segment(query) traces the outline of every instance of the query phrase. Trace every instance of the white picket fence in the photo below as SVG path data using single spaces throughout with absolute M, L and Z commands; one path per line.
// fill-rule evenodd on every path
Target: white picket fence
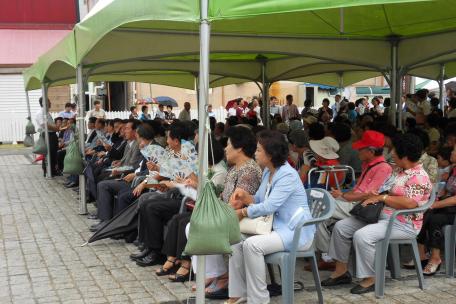
M 27 122 L 26 115 L 12 112 L 10 113 L 0 113 L 0 143 L 12 143 L 23 142 L 25 135 L 25 129 Z M 127 119 L 131 113 L 128 111 L 113 111 L 111 112 L 107 112 L 107 118 L 110 119 L 118 118 Z M 226 110 L 222 107 L 212 110 L 215 112 L 217 121 L 224 121 L 227 115 Z M 197 109 L 191 109 L 191 119 L 197 119 L 198 117 Z M 181 109 L 174 109 L 173 112 L 178 117 Z M 58 113 L 51 113 L 53 118 L 57 117 Z M 153 110 L 150 116 L 155 117 L 155 113 Z M 34 114 L 32 112 L 32 120 L 35 125 L 35 121 L 33 119 Z

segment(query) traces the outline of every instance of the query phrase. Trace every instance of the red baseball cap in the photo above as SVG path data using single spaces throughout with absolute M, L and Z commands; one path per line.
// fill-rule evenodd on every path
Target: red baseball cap
M 380 148 L 384 147 L 385 141 L 384 135 L 381 133 L 376 131 L 368 130 L 363 133 L 363 134 L 361 139 L 353 143 L 352 146 L 353 149 L 358 150 L 369 147 Z

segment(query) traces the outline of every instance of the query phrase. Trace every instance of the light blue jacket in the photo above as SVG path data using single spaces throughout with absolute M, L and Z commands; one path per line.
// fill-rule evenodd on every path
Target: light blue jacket
M 302 207 L 304 211 L 303 219 L 308 219 L 312 218 L 307 201 L 307 195 L 297 171 L 287 163 L 277 169 L 272 179 L 270 192 L 268 197 L 265 201 L 265 196 L 270 174 L 268 169 L 264 170 L 261 184 L 254 197 L 254 203 L 247 208 L 247 213 L 249 218 L 254 218 L 267 215 L 274 214 L 273 221 L 273 231 L 277 232 L 282 240 L 286 251 L 290 250 L 292 246 L 294 231 L 289 228 L 288 223 L 297 210 Z M 303 228 L 300 236 L 299 247 L 303 246 L 309 241 L 313 240 L 315 229 L 315 225 L 310 225 Z

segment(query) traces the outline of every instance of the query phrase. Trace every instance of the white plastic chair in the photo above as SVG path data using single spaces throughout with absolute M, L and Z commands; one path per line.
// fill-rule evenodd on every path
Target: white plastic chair
M 337 177 L 337 173 L 342 172 L 346 173 L 345 174 L 344 180 L 347 176 L 347 172 L 351 172 L 352 180 L 352 184 L 356 183 L 355 182 L 355 173 L 354 169 L 350 166 L 346 165 L 338 165 L 336 166 L 323 166 L 315 168 L 310 169 L 308 173 L 307 182 L 310 189 L 311 187 L 316 185 L 311 185 L 311 175 L 315 173 L 321 173 L 326 172 L 327 174 L 325 184 L 325 189 L 328 190 L 332 190 L 330 189 L 329 189 L 329 185 L 330 177 L 333 176 L 335 180 L 337 189 L 342 190 Z
M 278 252 L 264 256 L 266 263 L 274 265 L 279 265 L 280 269 L 282 285 L 282 303 L 290 304 L 294 303 L 294 276 L 295 272 L 296 258 L 309 258 L 311 263 L 312 271 L 317 291 L 320 304 L 323 304 L 323 298 L 319 273 L 315 254 L 315 250 L 313 246 L 307 250 L 303 251 L 298 251 L 298 246 L 301 230 L 304 226 L 315 225 L 325 221 L 331 217 L 335 209 L 335 202 L 333 197 L 325 189 L 307 189 L 308 203 L 313 219 L 309 220 L 303 220 L 297 224 L 294 233 L 292 248 L 289 252 Z M 271 283 L 275 283 L 274 275 L 269 267 Z

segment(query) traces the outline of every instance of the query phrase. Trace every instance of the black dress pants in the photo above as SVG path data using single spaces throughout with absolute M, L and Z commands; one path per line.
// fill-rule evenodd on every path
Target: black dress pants
M 173 216 L 178 213 L 181 205 L 182 197 L 178 196 L 172 196 L 164 197 L 160 195 L 145 201 L 140 200 L 139 209 L 139 241 L 144 243 L 144 246 L 158 252 L 161 251 L 163 243 L 163 237 L 164 227 Z
M 122 191 L 130 189 L 130 184 L 122 180 L 105 180 L 98 183 L 97 188 L 97 215 L 99 219 L 104 221 L 112 219 L 113 215 L 114 215 L 115 197 L 117 195 Z
M 122 189 L 117 195 L 117 199 L 115 203 L 114 214 L 113 213 L 114 216 L 118 214 L 133 203 L 138 197 L 133 196 L 133 188 L 129 187 L 130 188 Z
M 64 159 L 66 155 L 66 150 L 64 149 L 57 151 L 57 162 L 58 170 L 63 171 L 64 167 Z
M 447 225 L 452 225 L 454 221 L 455 216 L 455 212 L 448 212 L 448 208 L 443 208 L 439 209 L 433 209 L 429 210 L 424 214 L 423 225 L 421 230 L 417 238 L 418 243 L 423 244 L 429 248 L 444 249 L 444 236 L 442 228 Z
M 50 149 L 49 154 L 46 155 L 46 161 L 43 161 L 42 164 L 44 175 L 46 175 L 46 163 L 49 162 L 51 167 L 51 173 L 53 176 L 58 174 L 57 165 L 58 167 L 57 163 L 58 139 L 56 132 L 50 132 L 48 133 L 49 141 L 49 147 Z
M 174 215 L 172 219 L 169 222 L 167 228 L 167 234 L 163 246 L 162 253 L 168 256 L 176 257 L 179 259 L 184 259 L 188 260 L 191 258 L 188 256 L 181 256 L 184 250 L 187 243 L 187 238 L 185 232 L 186 227 L 190 220 L 192 212 L 184 212 L 186 213 L 178 214 Z

